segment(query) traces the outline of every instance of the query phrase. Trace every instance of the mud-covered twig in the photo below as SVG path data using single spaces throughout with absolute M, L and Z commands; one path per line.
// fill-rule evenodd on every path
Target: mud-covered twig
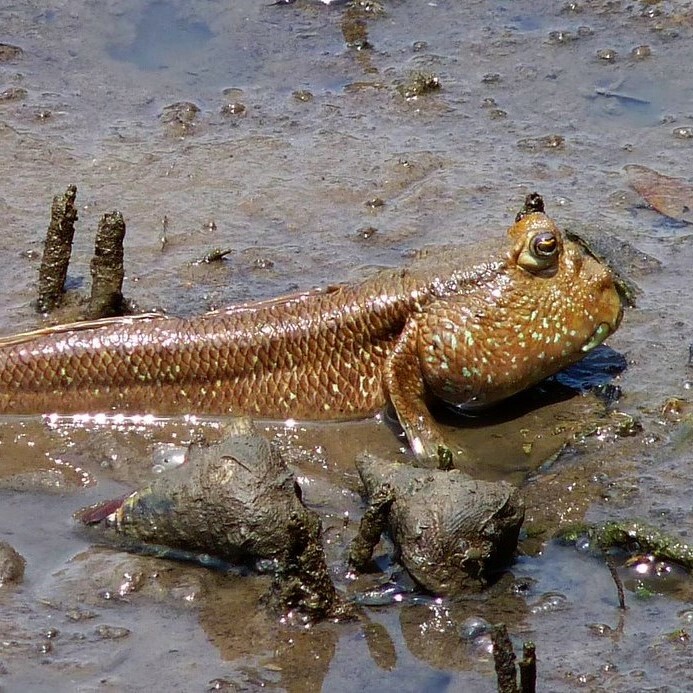
M 92 281 L 91 294 L 87 314 L 88 319 L 108 317 L 124 314 L 126 307 L 122 292 L 122 287 L 124 276 L 124 261 L 123 242 L 126 231 L 126 226 L 122 215 L 118 210 L 104 215 L 99 224 L 96 236 L 94 254 L 90 266 Z
M 387 483 L 373 495 L 368 507 L 361 520 L 358 532 L 350 547 L 349 560 L 350 565 L 359 571 L 366 571 L 372 558 L 373 551 L 387 525 L 389 510 L 395 498 L 394 491 Z
M 520 672 L 520 687 L 521 693 L 535 693 L 536 689 L 536 652 L 535 643 L 528 641 L 523 644 L 523 657 L 518 664 Z
M 190 264 L 194 265 L 209 264 L 223 260 L 224 258 L 232 252 L 232 248 L 220 249 L 222 248 L 217 248 L 212 250 L 207 253 L 202 257 L 196 260 L 195 260 Z
M 619 609 L 626 610 L 624 587 L 616 566 L 611 557 L 605 550 L 603 553 L 605 562 L 614 582 L 616 586 L 619 604 Z
M 160 246 L 160 250 L 164 251 L 165 248 L 168 241 L 168 233 L 169 219 L 166 214 L 162 219 L 162 226 L 159 238 Z
M 626 609 L 623 585 L 609 553 L 610 549 L 616 548 L 635 555 L 648 554 L 660 561 L 673 563 L 680 566 L 690 573 L 693 572 L 693 547 L 686 541 L 664 532 L 658 528 L 643 522 L 634 520 L 623 520 L 621 521 L 610 521 L 603 524 L 593 526 L 581 523 L 564 527 L 555 535 L 556 539 L 567 544 L 574 544 L 582 537 L 587 537 L 590 543 L 604 558 L 605 562 L 611 573 L 618 591 L 619 608 Z
M 280 611 L 297 609 L 312 620 L 317 620 L 329 617 L 349 618 L 352 608 L 341 600 L 330 577 L 321 542 L 321 524 L 317 516 L 292 512 L 289 517 L 286 529 L 289 540 L 289 547 L 280 561 L 278 569 L 275 573 L 270 598 L 270 604 Z
M 46 235 L 42 260 L 39 272 L 39 282 L 38 299 L 36 305 L 39 312 L 50 312 L 60 305 L 64 291 L 74 234 L 74 225 L 78 217 L 75 205 L 77 190 L 76 185 L 70 185 L 64 194 L 55 196 L 51 208 L 51 219 Z
M 587 536 L 591 544 L 603 551 L 613 548 L 617 548 L 633 553 L 646 553 L 651 554 L 661 561 L 669 561 L 681 566 L 689 572 L 693 572 L 693 547 L 686 541 L 666 533 L 656 527 L 637 520 L 624 520 L 620 521 L 610 521 L 600 525 L 577 524 L 565 526 L 554 537 L 567 544 L 574 544 L 581 536 Z
M 517 673 L 515 663 L 516 657 L 514 653 L 505 623 L 494 626 L 491 634 L 493 645 L 493 652 L 497 683 L 499 693 L 518 693 L 517 678 Z

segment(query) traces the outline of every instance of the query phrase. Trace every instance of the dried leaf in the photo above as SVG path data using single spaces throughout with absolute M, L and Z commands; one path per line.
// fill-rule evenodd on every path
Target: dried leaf
M 624 169 L 628 176 L 630 186 L 643 197 L 650 206 L 658 212 L 673 219 L 693 224 L 693 185 L 681 179 L 663 175 L 654 170 L 641 165 L 626 165 Z

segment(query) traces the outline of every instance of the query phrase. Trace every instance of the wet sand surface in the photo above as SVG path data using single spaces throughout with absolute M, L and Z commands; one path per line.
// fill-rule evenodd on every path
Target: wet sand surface
M 690 177 L 693 80 L 689 70 L 693 11 L 681 2 L 384 2 L 383 14 L 308 2 L 274 6 L 261 2 L 8 2 L 0 11 L 0 212 L 3 232 L 0 241 L 0 333 L 9 334 L 43 324 L 31 305 L 51 198 L 73 183 L 78 186 L 79 218 L 68 287 L 87 291 L 94 233 L 101 215 L 117 207 L 127 219 L 125 294 L 142 308 L 190 314 L 231 303 L 361 277 L 372 267 L 397 266 L 418 249 L 434 244 L 474 243 L 504 233 L 528 192 L 539 190 L 559 224 L 604 227 L 661 263 L 628 260 L 625 268 L 643 292 L 610 344 L 609 361 L 628 365 L 613 381 L 624 393 L 608 414 L 597 396 L 542 387 L 487 417 L 448 420 L 450 440 L 465 441 L 478 461 L 477 476 L 520 483 L 528 500 L 526 552 L 487 594 L 452 603 L 427 599 L 366 609 L 362 621 L 304 627 L 263 611 L 257 600 L 267 585 L 265 577 L 223 576 L 203 568 L 130 555 L 95 545 L 92 537 L 76 529 L 71 514 L 81 506 L 124 493 L 151 478 L 162 447 L 216 434 L 218 422 L 196 420 L 96 422 L 6 418 L 0 421 L 0 535 L 27 559 L 24 582 L 0 586 L 0 690 L 278 690 L 487 691 L 496 688 L 488 636 L 467 637 L 473 619 L 507 623 L 514 644 L 535 640 L 539 657 L 539 690 L 690 690 L 691 585 L 686 575 L 649 580 L 625 571 L 627 611 L 619 611 L 615 587 L 602 561 L 544 540 L 549 530 L 567 521 L 641 517 L 684 540 L 691 533 L 691 418 L 661 408 L 668 397 L 687 397 L 693 374 L 687 363 L 693 313 L 688 296 L 692 258 L 690 225 L 657 215 L 629 186 L 623 166 L 637 163 L 671 176 Z M 362 510 L 353 458 L 363 448 L 401 460 L 402 437 L 385 416 L 382 420 L 318 426 L 262 424 L 296 469 L 308 504 L 321 514 L 332 575 L 341 590 L 363 589 L 376 579 L 352 584 L 346 576 L 346 549 Z M 397 89 L 416 71 L 436 73 L 442 88 L 408 100 Z M 232 249 L 222 263 L 194 264 L 214 247 Z M 572 446 L 552 464 L 543 463 L 570 441 Z M 624 424 L 624 414 L 637 418 L 643 429 Z

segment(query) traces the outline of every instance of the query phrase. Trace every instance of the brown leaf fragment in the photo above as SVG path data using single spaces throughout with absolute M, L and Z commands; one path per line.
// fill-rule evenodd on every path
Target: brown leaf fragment
M 633 164 L 623 167 L 627 174 L 630 186 L 657 212 L 673 219 L 693 224 L 693 185 L 682 179 L 667 176 L 645 166 Z

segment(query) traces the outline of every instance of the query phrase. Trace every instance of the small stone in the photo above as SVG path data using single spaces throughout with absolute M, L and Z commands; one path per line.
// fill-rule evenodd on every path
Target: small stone
M 502 109 L 498 108 L 494 108 L 489 111 L 489 115 L 492 120 L 498 120 L 506 118 L 508 115 L 506 111 Z
M 685 127 L 678 127 L 673 130 L 673 134 L 675 138 L 682 139 L 689 139 L 693 138 L 693 127 L 687 126 Z
M 292 95 L 294 100 L 305 103 L 313 101 L 314 95 L 310 91 L 306 90 L 295 90 Z
M 229 101 L 235 101 L 242 100 L 244 93 L 242 89 L 234 87 L 229 87 L 222 90 L 222 96 Z
M 373 236 L 377 231 L 376 227 L 369 226 L 365 226 L 358 229 L 357 234 L 358 238 L 362 239 L 367 240 Z
M 372 209 L 376 209 L 385 206 L 385 202 L 382 198 L 378 197 L 374 197 L 366 202 L 366 206 Z
M 23 580 L 26 561 L 9 543 L 0 540 L 0 587 L 8 583 L 21 583 Z
M 498 83 L 503 79 L 499 73 L 486 73 L 482 78 L 482 83 L 489 84 L 493 84 Z
M 102 639 L 107 640 L 121 639 L 130 635 L 131 631 L 127 628 L 104 625 L 97 626 L 96 631 L 96 635 Z
M 66 618 L 74 622 L 79 622 L 95 618 L 98 614 L 94 611 L 90 610 L 74 609 L 65 613 Z
M 425 41 L 415 41 L 412 45 L 412 50 L 415 52 L 421 52 L 427 49 L 429 44 Z
M 544 136 L 532 138 L 524 138 L 518 141 L 517 144 L 518 148 L 524 151 L 537 151 L 543 149 L 563 150 L 565 146 L 565 140 L 562 136 L 554 134 Z
M 609 637 L 613 636 L 614 630 L 612 627 L 607 624 L 601 623 L 592 623 L 587 626 L 590 632 L 597 636 L 602 637 L 608 636 Z
M 169 134 L 175 137 L 183 137 L 187 135 L 192 134 L 195 128 L 197 117 L 200 112 L 200 108 L 195 104 L 191 102 L 177 102 L 164 108 L 159 117 L 161 121 L 165 126 Z
M 636 59 L 641 60 L 648 58 L 652 55 L 651 47 L 647 45 L 641 45 L 632 49 L 631 56 Z
M 420 96 L 441 89 L 439 77 L 433 73 L 425 73 L 415 72 L 409 78 L 407 82 L 397 86 L 397 90 L 405 99 L 410 100 L 416 99 Z
M 197 105 L 191 102 L 177 102 L 164 108 L 159 116 L 162 122 L 166 123 L 173 122 L 181 122 L 190 123 L 194 121 L 200 109 Z
M 554 592 L 550 592 L 541 596 L 538 601 L 533 604 L 530 608 L 530 613 L 535 614 L 549 613 L 559 611 L 568 607 L 568 600 L 566 596 L 560 593 Z
M 551 31 L 548 36 L 548 40 L 549 44 L 557 45 L 569 43 L 575 41 L 577 37 L 573 33 L 566 31 Z
M 675 421 L 679 421 L 681 418 L 686 406 L 686 400 L 673 396 L 666 399 L 660 410 L 661 414 L 668 419 Z
M 256 269 L 265 270 L 270 269 L 274 267 L 274 261 L 268 258 L 256 258 L 253 263 L 253 268 Z
M 233 102 L 225 104 L 221 107 L 220 111 L 222 115 L 227 116 L 242 116 L 246 115 L 247 108 L 243 103 L 239 102 Z
M 479 636 L 488 634 L 493 630 L 493 626 L 483 618 L 472 616 L 463 621 L 459 628 L 460 637 L 464 640 L 473 640 Z
M 601 49 L 597 51 L 597 58 L 603 61 L 612 63 L 615 62 L 617 55 L 616 51 L 612 49 Z

